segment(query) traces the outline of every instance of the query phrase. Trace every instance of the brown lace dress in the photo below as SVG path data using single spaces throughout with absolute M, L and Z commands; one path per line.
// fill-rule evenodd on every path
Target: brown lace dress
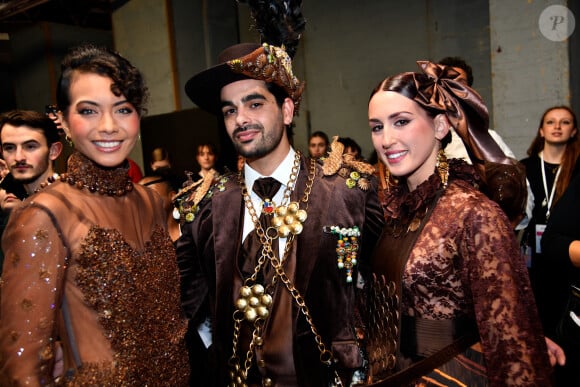
M 126 168 L 102 169 L 80 154 L 73 154 L 69 162 L 69 172 L 62 179 L 30 198 L 12 215 L 2 241 L 6 257 L 2 279 L 0 310 L 0 385 L 48 385 L 54 383 L 53 374 L 57 345 L 63 346 L 65 355 L 65 373 L 55 382 L 69 385 L 134 386 L 155 385 L 174 386 L 187 385 L 189 370 L 184 340 L 186 321 L 181 317 L 179 294 L 179 278 L 173 246 L 164 226 L 165 218 L 160 198 L 147 188 L 130 183 Z
M 403 271 L 401 303 L 401 315 L 433 320 L 470 318 L 476 321 L 481 345 L 467 351 L 423 378 L 414 385 L 463 385 L 459 381 L 467 385 L 476 385 L 472 380 L 478 380 L 479 385 L 508 386 L 549 386 L 550 367 L 545 343 L 532 295 L 525 265 L 520 255 L 518 246 L 508 220 L 497 204 L 490 200 L 473 186 L 475 181 L 472 168 L 457 160 L 450 160 L 450 181 L 414 244 Z M 435 174 L 410 193 L 403 183 L 384 191 L 382 197 L 387 223 L 382 243 L 395 243 L 404 236 L 409 224 L 426 212 L 441 185 L 439 175 Z M 378 275 L 389 272 L 389 262 L 397 257 L 391 248 L 389 253 L 374 255 L 373 272 Z M 401 347 L 408 335 L 403 326 Z M 469 371 L 455 373 L 458 368 Z M 481 359 L 472 357 L 479 352 Z

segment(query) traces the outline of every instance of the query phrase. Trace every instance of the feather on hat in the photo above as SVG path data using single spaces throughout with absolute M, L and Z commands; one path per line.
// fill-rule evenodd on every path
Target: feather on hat
M 248 0 L 247 3 L 250 7 L 250 12 L 254 21 L 254 27 L 260 34 L 262 44 L 252 43 L 242 43 L 226 48 L 218 57 L 218 64 L 195 75 L 189 79 L 185 86 L 186 93 L 193 102 L 206 111 L 219 115 L 221 107 L 220 93 L 222 88 L 228 84 L 245 79 L 256 79 L 275 84 L 282 88 L 294 102 L 297 114 L 304 86 L 292 72 L 292 58 L 295 53 L 305 24 L 301 11 L 301 0 L 276 0 L 272 1 L 254 0 Z

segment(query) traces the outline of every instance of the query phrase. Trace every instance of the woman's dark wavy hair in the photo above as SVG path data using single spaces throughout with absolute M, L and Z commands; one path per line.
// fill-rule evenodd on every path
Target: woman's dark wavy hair
M 119 54 L 105 47 L 99 47 L 89 44 L 84 44 L 72 49 L 63 60 L 61 66 L 61 75 L 59 79 L 57 91 L 57 106 L 65 114 L 70 106 L 70 88 L 74 72 L 87 73 L 93 73 L 108 77 L 112 80 L 111 90 L 115 96 L 123 96 L 135 107 L 140 117 L 147 112 L 145 107 L 148 97 L 148 91 L 141 72 L 126 59 Z
M 386 78 L 375 87 L 371 93 L 369 100 L 379 91 L 392 91 L 400 94 L 412 100 L 414 100 L 418 93 L 417 86 L 416 88 L 415 80 L 426 83 L 430 81 L 428 76 L 422 73 L 417 73 L 407 72 Z M 446 112 L 442 110 L 426 107 L 418 103 L 416 104 L 428 113 L 428 116 L 433 118 L 439 114 L 445 114 Z M 442 149 L 451 142 L 451 130 L 441 141 Z

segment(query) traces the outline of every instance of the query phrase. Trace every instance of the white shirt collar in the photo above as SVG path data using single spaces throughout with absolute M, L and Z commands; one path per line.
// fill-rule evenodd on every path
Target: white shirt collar
M 294 165 L 294 162 L 296 151 L 291 147 L 286 157 L 270 176 L 276 179 L 282 184 L 281 187 L 272 199 L 275 203 L 280 204 L 283 198 L 284 192 Z M 244 166 L 244 171 L 245 183 L 254 207 L 258 216 L 260 215 L 262 210 L 261 206 L 262 202 L 256 193 L 252 189 L 255 180 L 262 177 L 269 177 L 261 175 L 246 163 Z M 242 241 L 254 229 L 254 225 L 248 210 L 245 205 L 244 213 Z M 278 256 L 282 258 L 286 238 L 280 238 Z
M 296 151 L 291 147 L 289 152 L 282 162 L 274 171 L 270 176 L 264 176 L 260 174 L 256 171 L 250 166 L 246 163 L 244 166 L 244 170 L 245 182 L 247 188 L 248 186 L 248 191 L 251 191 L 255 180 L 259 178 L 266 177 L 272 177 L 279 181 L 282 185 L 281 189 L 285 189 L 291 174 L 294 162 Z

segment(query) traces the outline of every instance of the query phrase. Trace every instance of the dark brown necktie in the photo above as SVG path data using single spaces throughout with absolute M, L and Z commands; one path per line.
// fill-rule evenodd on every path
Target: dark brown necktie
M 255 228 L 247 236 L 242 245 L 243 252 L 240 256 L 241 260 L 240 265 L 244 277 L 251 276 L 257 263 L 262 251 L 262 245 L 257 234 Z M 255 181 L 252 189 L 261 198 L 262 203 L 273 200 L 272 199 L 281 186 L 280 182 L 273 178 L 268 177 L 266 178 L 260 178 Z M 264 232 L 270 227 L 272 215 L 266 214 L 263 206 L 259 220 Z M 277 256 L 278 242 L 277 238 L 272 241 L 272 249 Z M 265 262 L 262 272 L 270 266 L 270 262 Z M 258 281 L 262 282 L 264 278 L 260 277 Z

